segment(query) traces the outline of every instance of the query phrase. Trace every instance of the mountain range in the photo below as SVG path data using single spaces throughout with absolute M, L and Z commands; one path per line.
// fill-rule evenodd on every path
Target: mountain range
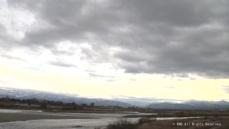
M 194 100 L 190 101 L 186 101 L 180 102 L 182 101 L 166 100 L 161 99 L 145 98 L 125 97 L 119 97 L 111 99 L 91 98 L 81 97 L 77 95 L 60 94 L 56 93 L 44 92 L 32 90 L 17 89 L 11 88 L 0 88 L 0 97 L 7 97 L 21 99 L 33 99 L 33 98 L 37 99 L 55 101 L 61 101 L 65 103 L 71 103 L 73 102 L 79 104 L 89 104 L 94 103 L 95 105 L 102 106 L 113 106 L 130 107 L 134 107 L 132 106 L 144 108 L 159 109 L 164 109 L 183 110 L 229 110 L 229 102 L 227 101 L 196 101 Z
M 163 102 L 155 103 L 151 103 L 149 106 L 148 104 L 148 108 L 155 109 L 165 109 L 182 110 L 229 110 L 229 102 L 225 101 L 185 101 L 187 102 L 177 103 Z
M 130 105 L 130 104 L 113 100 L 104 99 L 94 98 L 88 98 L 82 97 L 75 95 L 60 94 L 56 93 L 44 92 L 32 90 L 26 90 L 10 88 L 0 88 L 0 97 L 7 97 L 21 99 L 34 99 L 32 98 L 43 100 L 56 101 L 60 101 L 66 103 L 71 103 L 73 102 L 77 104 L 89 104 L 93 103 L 98 106 L 114 106 L 129 107 L 133 105 Z

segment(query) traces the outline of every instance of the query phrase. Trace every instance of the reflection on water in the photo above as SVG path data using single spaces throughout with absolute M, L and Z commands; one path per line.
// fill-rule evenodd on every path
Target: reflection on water
M 0 109 L 0 113 L 22 113 L 22 112 L 26 113 L 27 112 L 32 112 L 30 113 L 35 112 L 33 113 L 38 112 L 43 112 L 40 110 L 25 110 L 11 109 Z
M 21 110 L 17 110 L 5 109 L 0 109 L 0 113 L 18 113 L 23 111 Z
M 200 117 L 157 117 L 159 118 L 155 118 L 155 120 L 176 120 L 187 119 L 191 119 L 202 118 Z

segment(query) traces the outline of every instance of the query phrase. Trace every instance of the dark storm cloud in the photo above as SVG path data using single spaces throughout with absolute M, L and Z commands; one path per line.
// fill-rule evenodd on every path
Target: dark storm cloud
M 91 53 L 87 50 L 88 60 L 92 59 L 98 62 L 104 62 L 108 61 L 124 69 L 130 73 L 151 73 L 174 74 L 178 74 L 195 73 L 201 75 L 213 77 L 229 77 L 229 37 L 228 25 L 229 21 L 229 2 L 224 0 L 203 0 L 199 1 L 187 0 L 107 0 L 54 0 L 44 0 L 36 1 L 25 0 L 21 2 L 10 0 L 7 2 L 15 8 L 24 8 L 28 9 L 35 14 L 38 23 L 46 23 L 47 27 L 44 29 L 32 30 L 26 33 L 25 37 L 21 42 L 28 46 L 44 46 L 51 49 L 55 46 L 57 42 L 68 40 L 78 44 L 82 41 L 88 41 L 92 47 Z M 112 54 L 108 54 L 109 50 L 114 47 L 118 47 L 123 50 Z
M 49 45 L 61 40 L 71 40 L 75 41 L 86 40 L 88 34 L 96 35 L 100 38 L 99 36 L 105 34 L 109 32 L 109 27 L 113 24 L 118 24 L 118 17 L 120 17 L 116 12 L 111 6 L 108 7 L 104 5 L 104 6 L 92 0 L 84 0 L 86 1 L 78 0 L 69 0 L 65 1 L 59 0 L 55 1 L 50 0 L 46 1 L 38 1 L 37 6 L 33 4 L 32 8 L 29 8 L 31 4 L 29 1 L 27 5 L 23 4 L 24 7 L 28 7 L 31 11 L 35 11 L 37 17 L 41 19 L 45 22 L 51 26 L 41 31 L 34 31 L 27 34 L 24 42 L 36 44 L 41 45 Z M 21 3 L 18 3 L 13 5 L 16 6 Z M 12 0 L 11 3 L 15 3 Z

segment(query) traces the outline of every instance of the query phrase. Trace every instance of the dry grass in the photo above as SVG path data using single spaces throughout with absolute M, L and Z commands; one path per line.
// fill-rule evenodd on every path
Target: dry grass
M 153 121 L 146 123 L 145 123 L 138 127 L 138 129 L 229 129 L 229 118 L 216 118 L 218 119 L 212 118 L 200 118 L 202 119 L 198 119 L 180 120 L 169 120 L 157 121 Z
M 147 118 L 140 119 L 139 122 L 135 123 L 132 123 L 124 120 L 108 125 L 106 129 L 229 129 L 229 117 L 216 117 L 218 118 L 213 117 L 209 117 L 207 118 L 190 119 L 186 120 L 160 120 L 162 121 L 151 120 Z
M 118 121 L 114 123 L 108 125 L 107 128 L 108 129 L 137 129 L 138 125 L 138 123 L 132 123 L 126 120 L 121 120 L 119 121 Z

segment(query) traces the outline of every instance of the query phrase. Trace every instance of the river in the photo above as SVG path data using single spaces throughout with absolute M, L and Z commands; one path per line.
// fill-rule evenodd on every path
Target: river
M 0 119 L 6 117 L 12 117 L 12 119 L 18 116 L 20 116 L 16 121 L 8 122 L 4 122 L 0 123 L 0 129 L 93 129 L 97 127 L 104 127 L 110 123 L 112 123 L 121 119 L 125 119 L 122 117 L 126 115 L 136 114 L 138 113 L 130 113 L 132 112 L 126 113 L 52 113 L 39 111 L 27 110 L 16 110 L 0 109 Z M 28 117 L 28 119 L 33 119 L 37 117 L 35 116 L 43 118 L 42 119 L 32 120 L 25 120 L 21 117 Z M 138 120 L 140 118 L 127 118 L 127 120 L 134 122 Z M 52 117 L 52 120 L 47 118 Z M 69 120 L 68 117 L 72 117 Z
M 0 129 L 88 129 L 103 128 L 110 123 L 123 119 L 125 119 L 132 122 L 137 122 L 140 118 L 141 117 L 128 118 L 124 118 L 124 116 L 135 115 L 135 116 L 150 115 L 155 115 L 155 118 L 151 118 L 153 119 L 158 120 L 167 120 L 182 119 L 197 118 L 201 118 L 199 117 L 157 117 L 156 118 L 156 113 L 147 114 L 145 113 L 132 112 L 114 113 L 61 113 L 47 112 L 43 112 L 39 110 L 16 110 L 4 109 L 0 109 Z M 11 122 L 6 122 L 6 121 L 10 121 Z

